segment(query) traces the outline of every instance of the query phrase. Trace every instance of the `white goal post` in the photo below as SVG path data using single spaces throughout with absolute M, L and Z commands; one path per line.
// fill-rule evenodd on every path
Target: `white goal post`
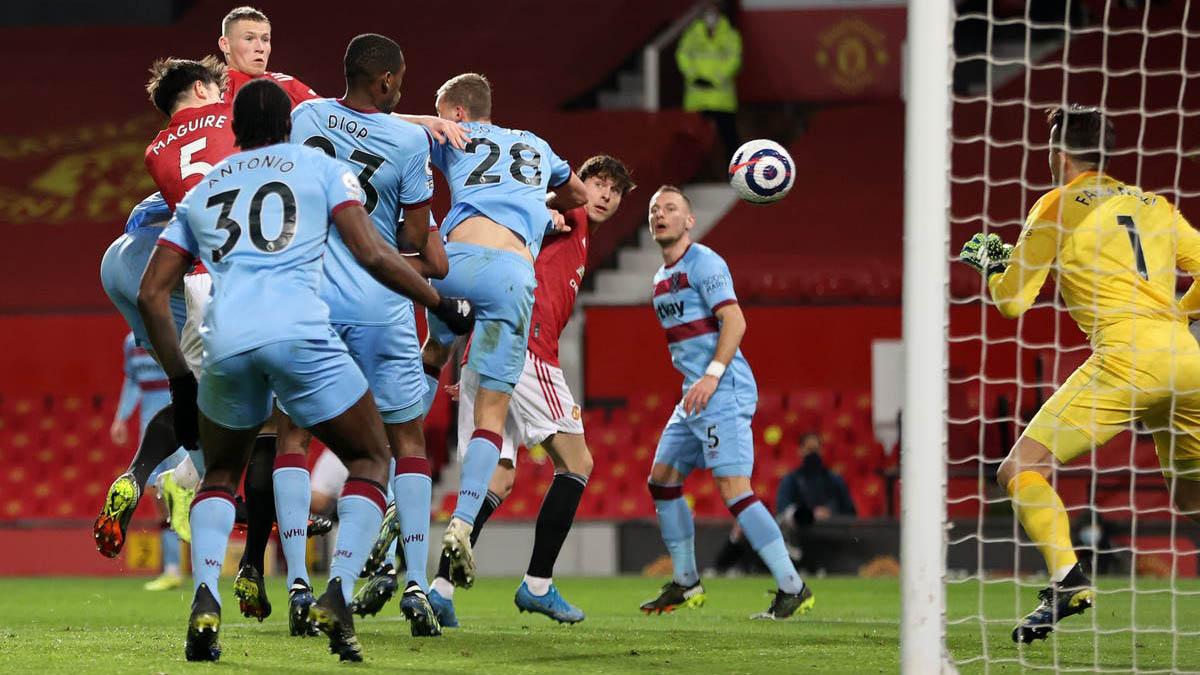
M 950 0 L 909 0 L 907 46 L 904 68 L 905 128 L 903 322 L 905 389 L 901 443 L 901 670 L 905 675 L 927 675 L 951 671 L 945 645 L 946 440 L 948 268 L 951 85 L 953 12 Z

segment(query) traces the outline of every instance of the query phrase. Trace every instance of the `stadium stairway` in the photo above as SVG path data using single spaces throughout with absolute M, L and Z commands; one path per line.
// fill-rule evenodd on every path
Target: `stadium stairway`
M 609 270 L 602 270 L 597 273 L 593 290 L 582 295 L 581 299 L 584 304 L 644 304 L 650 296 L 650 280 L 663 263 L 661 251 L 647 227 L 643 215 L 636 244 L 620 249 L 617 254 L 617 268 Z M 733 206 L 738 198 L 725 182 L 717 183 L 698 183 L 686 185 L 682 188 L 691 203 L 696 222 L 692 232 L 693 241 L 699 241 Z M 640 206 L 640 201 L 625 206 L 624 211 L 636 209 Z M 645 214 L 644 208 L 637 213 Z

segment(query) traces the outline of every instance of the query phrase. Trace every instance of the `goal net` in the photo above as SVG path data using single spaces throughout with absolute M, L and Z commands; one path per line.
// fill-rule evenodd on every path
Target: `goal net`
M 1200 582 L 1197 578 L 1200 529 L 1174 507 L 1156 455 L 1152 427 L 1134 422 L 1110 441 L 1056 471 L 1050 482 L 1066 507 L 1078 558 L 1096 585 L 1095 608 L 1062 621 L 1048 639 L 1017 645 L 1010 636 L 1016 624 L 1039 604 L 1038 591 L 1050 585 L 1044 560 L 1018 521 L 1006 490 L 996 483 L 998 466 L 1037 410 L 1093 351 L 1060 296 L 1054 266 L 1031 309 L 1015 320 L 1005 319 L 993 306 L 979 274 L 956 261 L 960 247 L 974 232 L 993 233 L 1013 245 L 1035 200 L 1054 187 L 1048 164 L 1047 109 L 1072 104 L 1098 107 L 1115 125 L 1116 145 L 1105 170 L 1123 182 L 1166 197 L 1193 223 L 1200 223 L 1200 164 L 1188 160 L 1200 143 L 1200 10 L 1183 1 L 1104 0 L 1057 2 L 959 1 L 954 12 L 948 175 L 949 223 L 946 250 L 945 369 L 909 370 L 909 378 L 945 377 L 945 442 L 944 653 L 959 672 L 1067 672 L 1200 673 Z M 1177 294 L 1186 290 L 1192 279 L 1178 273 Z M 938 534 L 926 526 L 928 545 L 935 546 Z M 918 48 L 910 19 L 910 52 Z M 917 456 L 906 446 L 906 460 Z

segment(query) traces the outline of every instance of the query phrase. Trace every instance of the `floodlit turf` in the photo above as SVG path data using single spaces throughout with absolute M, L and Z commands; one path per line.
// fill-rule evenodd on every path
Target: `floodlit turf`
M 981 597 L 979 582 L 954 583 L 948 586 L 948 645 L 963 673 L 1043 673 L 1059 671 L 1078 672 L 1148 672 L 1175 673 L 1200 671 L 1200 583 L 1194 579 L 1171 581 L 1136 578 L 1136 594 L 1132 589 L 1134 583 L 1127 577 L 1100 580 L 1096 607 L 1082 615 L 1065 619 L 1051 639 L 1018 648 L 1010 641 L 1014 618 L 1035 609 L 1038 584 L 1033 582 L 1018 588 L 1008 580 L 986 583 Z M 987 637 L 986 651 L 981 637 L 985 624 Z
M 221 638 L 224 654 L 219 665 L 185 663 L 182 646 L 190 591 L 148 593 L 139 588 L 145 579 L 0 579 L 0 671 L 7 673 L 128 673 L 267 672 L 326 673 L 331 666 L 385 672 L 494 674 L 499 673 L 895 673 L 898 669 L 899 592 L 897 580 L 829 578 L 811 580 L 818 601 L 812 614 L 798 622 L 750 622 L 747 616 L 768 606 L 769 578 L 706 580 L 710 600 L 704 608 L 648 618 L 637 613 L 636 605 L 655 594 L 661 581 L 639 578 L 558 580 L 564 595 L 586 611 L 589 618 L 577 626 L 560 626 L 539 615 L 518 614 L 511 600 L 518 580 L 485 579 L 456 597 L 462 629 L 448 629 L 442 638 L 411 638 L 394 600 L 380 616 L 358 623 L 366 664 L 338 666 L 324 639 L 287 637 L 284 582 L 277 578 L 269 581 L 275 613 L 262 625 L 239 616 L 227 578 L 221 590 L 229 609 Z M 1017 589 L 1010 583 L 987 584 L 983 598 L 988 623 L 987 661 L 962 664 L 961 673 L 1052 672 L 1038 668 L 1055 664 L 1085 672 L 1099 668 L 1119 673 L 1137 669 L 1186 670 L 1200 664 L 1200 636 L 1128 631 L 1132 605 L 1139 628 L 1164 630 L 1173 625 L 1200 631 L 1200 597 L 1145 592 L 1170 588 L 1170 583 L 1139 580 L 1136 604 L 1131 593 L 1117 591 L 1129 581 L 1115 580 L 1101 584 L 1100 610 L 1068 621 L 1057 638 L 1018 650 L 1009 640 L 1012 618 L 1036 605 L 1036 587 Z M 978 618 L 949 628 L 948 646 L 960 662 L 982 654 Z M 970 581 L 948 588 L 948 616 L 952 620 L 977 614 L 980 586 Z M 1178 582 L 1178 589 L 1200 593 L 1200 584 Z

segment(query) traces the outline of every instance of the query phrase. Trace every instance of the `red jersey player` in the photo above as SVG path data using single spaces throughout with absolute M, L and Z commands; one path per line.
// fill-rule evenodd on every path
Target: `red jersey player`
M 239 89 L 247 82 L 262 77 L 270 77 L 287 93 L 293 107 L 301 102 L 319 97 L 311 88 L 290 75 L 266 71 L 271 51 L 271 28 L 268 18 L 260 11 L 246 5 L 231 10 L 222 21 L 222 34 L 218 41 L 218 45 L 226 60 L 229 74 L 229 84 L 226 99 L 231 102 Z
M 571 524 L 594 464 L 585 442 L 580 409 L 567 385 L 558 358 L 558 339 L 569 319 L 586 270 L 588 240 L 594 230 L 614 215 L 624 195 L 635 187 L 623 162 L 602 154 L 588 159 L 578 172 L 587 190 L 588 203 L 561 215 L 570 231 L 546 236 L 534 266 L 537 283 L 527 355 L 522 375 L 514 388 L 504 431 L 500 462 L 492 477 L 487 495 L 470 536 L 473 544 L 488 517 L 511 492 L 515 476 L 515 450 L 520 445 L 531 447 L 540 443 L 547 451 L 555 464 L 555 477 L 546 494 L 538 518 L 530 566 L 514 600 L 521 610 L 542 613 L 560 622 L 578 623 L 585 614 L 562 598 L 552 581 L 552 569 Z M 458 428 L 460 460 L 473 430 L 473 402 L 480 375 L 464 368 L 459 386 Z M 449 562 L 444 553 L 429 597 L 444 626 L 458 626 L 452 601 L 453 586 L 449 580 Z
M 156 61 L 151 68 L 152 76 L 147 88 L 154 105 L 170 118 L 167 125 L 146 148 L 144 159 L 147 169 L 172 211 L 187 191 L 219 161 L 237 150 L 232 128 L 231 106 L 222 99 L 222 86 L 225 82 L 225 68 L 215 57 L 209 56 L 199 61 L 164 59 Z

